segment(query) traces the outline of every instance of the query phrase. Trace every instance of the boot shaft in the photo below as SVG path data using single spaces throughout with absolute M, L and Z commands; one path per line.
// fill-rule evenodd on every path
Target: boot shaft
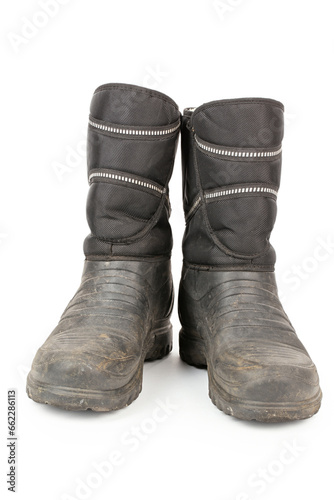
M 187 108 L 184 113 L 182 127 L 182 153 L 184 208 L 186 220 L 186 229 L 183 241 L 184 259 L 190 263 L 208 266 L 221 266 L 226 269 L 272 270 L 275 262 L 275 251 L 268 241 L 276 218 L 276 198 L 280 183 L 281 165 L 281 144 L 283 137 L 283 104 L 270 99 L 236 99 L 210 102 L 197 108 Z
M 87 205 L 87 218 L 91 233 L 85 240 L 84 249 L 87 258 L 107 259 L 119 256 L 139 257 L 169 255 L 172 247 L 172 239 L 170 227 L 168 222 L 169 216 L 168 182 L 172 173 L 180 124 L 180 114 L 176 104 L 168 97 L 157 91 L 131 85 L 119 84 L 110 84 L 99 87 L 94 93 L 91 104 L 89 121 L 87 151 L 89 190 Z

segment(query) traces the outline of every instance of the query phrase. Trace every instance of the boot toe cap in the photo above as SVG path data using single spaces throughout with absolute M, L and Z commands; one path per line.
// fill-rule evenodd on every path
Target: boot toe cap
M 315 366 L 305 350 L 299 348 L 288 346 L 265 347 L 260 344 L 250 346 L 244 343 L 225 350 L 223 354 L 217 356 L 214 362 L 214 372 L 232 398 L 260 403 L 285 404 L 292 404 L 305 402 L 314 399 L 319 393 L 319 377 Z
M 108 390 L 118 389 L 128 383 L 137 368 L 140 357 L 138 345 L 123 340 L 110 342 L 108 348 L 95 342 L 78 342 L 78 334 L 75 345 L 70 346 L 51 343 L 46 342 L 38 351 L 34 359 L 29 377 L 39 384 L 72 389 Z

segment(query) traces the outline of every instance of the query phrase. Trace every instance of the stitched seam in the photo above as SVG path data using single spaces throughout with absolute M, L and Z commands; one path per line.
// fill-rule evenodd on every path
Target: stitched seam
M 116 256 L 94 253 L 86 255 L 86 261 L 89 262 L 101 261 L 105 262 L 120 261 L 129 262 L 127 261 L 134 262 L 139 262 L 143 261 L 148 262 L 164 262 L 170 260 L 171 255 L 170 252 L 166 254 L 162 254 L 155 256 L 146 255 L 142 256 L 134 256 L 128 255 L 130 256 L 120 255 Z
M 111 245 L 118 244 L 125 244 L 134 243 L 145 237 L 148 234 L 159 219 L 165 203 L 164 197 L 162 197 L 160 201 L 156 211 L 151 218 L 146 221 L 146 225 L 136 233 L 130 236 L 123 238 L 109 238 L 97 235 L 93 233 L 91 234 L 99 240 L 103 242 L 113 244 Z
M 284 112 L 284 108 L 283 104 L 278 101 L 273 100 L 264 98 L 262 99 L 249 99 L 236 99 L 220 101 L 220 100 L 211 102 L 200 106 L 194 111 L 194 116 L 195 116 L 202 111 L 204 111 L 213 107 L 222 107 L 226 105 L 231 106 L 243 104 L 261 104 L 270 105 L 274 107 L 279 109 Z
M 270 272 L 274 272 L 275 265 L 255 264 L 248 263 L 230 264 L 232 263 L 226 264 L 214 264 L 210 265 L 191 263 L 184 260 L 183 263 L 185 267 L 189 269 L 193 268 L 198 269 L 202 269 L 205 271 L 210 271 L 225 270 L 229 269 L 233 270 L 241 270 L 245 271 L 249 270 L 250 272 L 255 269 L 261 269 Z
M 139 86 L 131 85 L 126 85 L 122 84 L 118 85 L 112 84 L 106 84 L 99 87 L 95 90 L 94 95 L 101 92 L 110 90 L 114 89 L 128 91 L 133 91 L 144 94 L 148 95 L 150 97 L 158 98 L 164 102 L 169 104 L 175 108 L 179 112 L 178 106 L 170 97 L 152 89 L 147 89 Z

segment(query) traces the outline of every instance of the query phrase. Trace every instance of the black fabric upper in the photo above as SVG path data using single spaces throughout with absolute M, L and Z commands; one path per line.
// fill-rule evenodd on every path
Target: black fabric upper
M 172 237 L 168 220 L 169 216 L 168 183 L 172 172 L 179 130 L 164 135 L 152 134 L 176 125 L 180 117 L 177 105 L 167 96 L 157 91 L 126 84 L 107 84 L 98 88 L 93 95 L 90 110 L 90 121 L 94 123 L 89 125 L 87 147 L 88 179 L 93 173 L 87 203 L 87 218 L 91 231 L 84 244 L 84 251 L 87 258 L 118 256 L 143 256 L 168 255 L 172 247 Z M 116 133 L 108 131 L 108 127 L 118 128 L 122 131 Z M 124 131 L 132 132 L 127 135 Z
M 259 269 L 272 270 L 275 262 L 275 252 L 268 241 L 276 218 L 276 193 L 279 189 L 281 170 L 281 157 L 280 148 L 283 137 L 283 104 L 270 99 L 237 99 L 210 102 L 199 107 L 193 111 L 185 111 L 182 127 L 182 151 L 184 206 L 187 222 L 183 243 L 184 258 L 189 263 L 212 266 L 217 265 L 227 268 Z M 231 156 L 219 152 L 225 148 Z M 238 190 L 250 190 L 240 194 Z M 224 196 L 215 195 L 223 192 Z

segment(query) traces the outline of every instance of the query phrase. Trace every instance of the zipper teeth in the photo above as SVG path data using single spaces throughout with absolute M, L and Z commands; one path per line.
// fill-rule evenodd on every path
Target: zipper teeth
M 104 125 L 93 121 L 93 120 L 89 119 L 89 124 L 95 128 L 117 134 L 131 135 L 150 136 L 159 136 L 166 135 L 170 134 L 174 132 L 180 127 L 180 122 L 175 126 L 168 129 L 162 130 L 146 129 L 133 129 L 122 127 L 116 127 Z
M 137 185 L 143 187 L 153 190 L 163 195 L 166 191 L 166 189 L 162 189 L 152 183 L 143 181 L 127 176 L 102 172 L 95 172 L 89 175 L 89 184 L 93 178 L 98 177 L 108 178 L 126 183 L 131 184 Z
M 262 187 L 254 186 L 256 187 L 239 188 L 229 189 L 225 189 L 217 192 L 204 194 L 206 199 L 210 199 L 223 196 L 237 194 L 258 193 L 269 193 L 274 195 L 277 196 L 278 192 L 271 188 L 266 187 Z
M 282 146 L 278 150 L 258 151 L 241 151 L 229 149 L 220 148 L 208 146 L 200 141 L 195 134 L 196 142 L 200 148 L 211 153 L 219 154 L 225 156 L 248 158 L 271 157 L 279 155 L 282 150 Z
M 202 200 L 200 195 L 195 201 L 186 215 L 185 218 L 186 222 L 188 220 L 197 208 L 201 202 Z

